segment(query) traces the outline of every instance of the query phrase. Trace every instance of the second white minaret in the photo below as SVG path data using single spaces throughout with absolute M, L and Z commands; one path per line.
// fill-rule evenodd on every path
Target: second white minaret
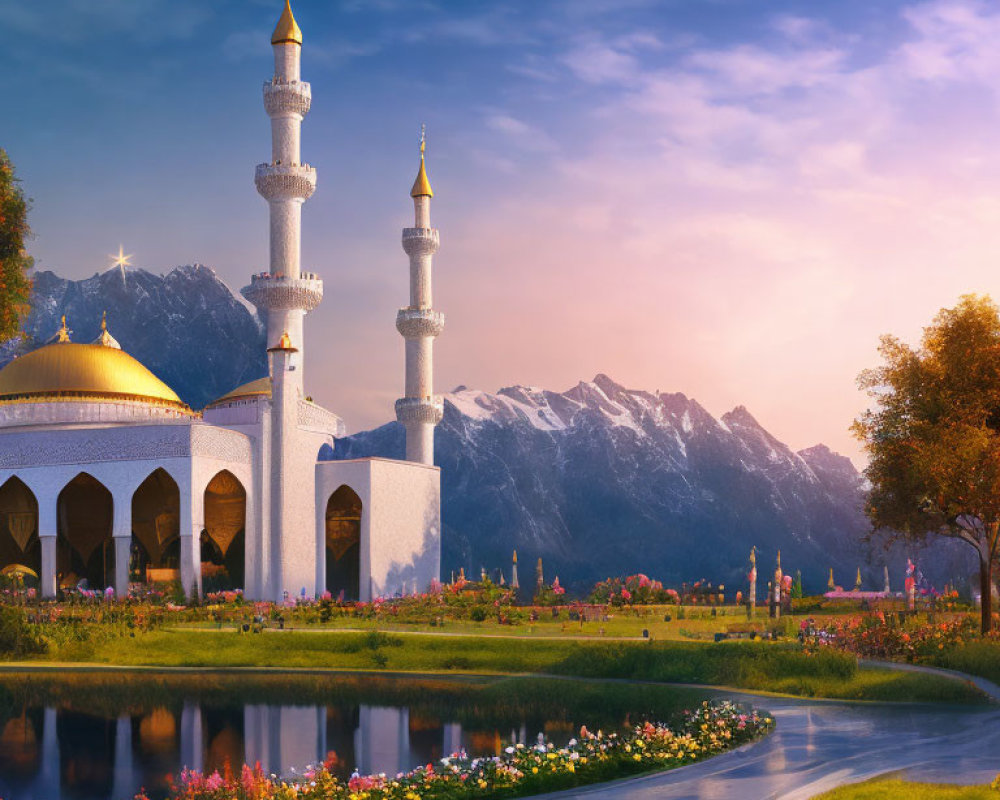
M 251 283 L 241 293 L 258 308 L 266 322 L 268 347 L 276 347 L 285 333 L 297 351 L 288 373 L 289 379 L 300 395 L 303 389 L 302 358 L 304 348 L 303 316 L 321 302 L 323 291 L 322 283 L 315 274 L 301 271 L 301 206 L 314 193 L 316 186 L 316 170 L 301 161 L 300 139 L 302 122 L 311 105 L 311 85 L 300 80 L 302 34 L 287 0 L 271 41 L 274 52 L 274 77 L 263 86 L 264 105 L 271 122 L 272 144 L 271 162 L 256 166 L 255 183 L 258 192 L 268 201 L 270 221 L 270 271 L 252 276 Z
M 396 327 L 405 340 L 405 396 L 395 403 L 397 419 L 406 429 L 406 460 L 430 465 L 434 463 L 434 429 L 444 415 L 441 397 L 433 395 L 433 340 L 444 328 L 444 314 L 433 309 L 432 292 L 432 260 L 439 247 L 439 232 L 430 225 L 430 203 L 433 193 L 426 173 L 424 156 L 425 141 L 422 133 L 420 149 L 420 167 L 411 192 L 415 213 L 414 227 L 402 229 L 402 245 L 410 260 L 410 304 L 397 312 Z

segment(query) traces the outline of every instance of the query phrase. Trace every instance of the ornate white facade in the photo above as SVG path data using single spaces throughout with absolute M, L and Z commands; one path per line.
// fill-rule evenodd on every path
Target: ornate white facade
M 327 458 L 345 427 L 338 416 L 307 399 L 304 389 L 304 317 L 322 302 L 323 281 L 301 266 L 301 207 L 316 189 L 316 170 L 300 160 L 300 128 L 311 103 L 311 87 L 300 79 L 301 34 L 288 2 L 272 38 L 276 74 L 264 86 L 264 104 L 272 128 L 272 158 L 255 170 L 255 185 L 270 207 L 270 271 L 254 275 L 242 292 L 265 320 L 270 376 L 237 388 L 196 414 L 105 331 L 95 343 L 73 343 L 66 323 L 53 341 L 0 369 L 0 570 L 37 574 L 43 595 L 80 585 L 125 593 L 130 583 L 180 580 L 186 592 L 239 587 L 251 598 L 278 600 L 324 593 L 358 600 L 426 590 L 440 570 L 440 479 L 433 462 L 433 427 L 440 419 L 440 401 L 431 394 L 431 341 L 443 328 L 443 315 L 430 309 L 430 257 L 437 250 L 438 232 L 429 227 L 430 189 L 422 159 L 413 193 L 417 227 L 404 230 L 404 247 L 411 256 L 411 303 L 397 316 L 397 327 L 406 339 L 406 397 L 397 404 L 397 416 L 407 429 L 407 462 L 377 458 L 334 462 Z

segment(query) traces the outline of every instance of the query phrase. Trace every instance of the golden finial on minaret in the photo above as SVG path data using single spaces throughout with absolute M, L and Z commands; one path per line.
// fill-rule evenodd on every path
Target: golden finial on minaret
M 60 343 L 70 343 L 70 334 L 71 332 L 68 328 L 65 315 L 62 315 L 61 320 L 61 326 L 57 333 L 57 337 L 56 341 Z
M 750 560 L 751 566 L 756 566 L 756 559 L 755 548 L 756 547 L 752 546 L 750 556 Z
M 426 126 L 422 125 L 421 131 L 420 148 L 420 165 L 418 173 L 410 194 L 413 198 L 424 196 L 433 198 L 433 192 L 425 168 L 425 132 Z
M 518 560 L 516 549 L 513 552 L 513 563 L 515 563 L 516 564 Z
M 293 15 L 290 5 L 290 0 L 286 0 L 284 9 L 273 33 L 271 41 L 272 45 L 291 43 L 302 45 L 302 33 Z

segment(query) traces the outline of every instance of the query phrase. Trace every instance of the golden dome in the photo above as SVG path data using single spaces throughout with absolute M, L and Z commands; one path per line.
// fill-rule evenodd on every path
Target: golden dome
M 302 46 L 302 32 L 295 20 L 291 9 L 289 0 L 286 0 L 285 7 L 273 33 L 271 43 L 275 45 L 287 43 L 294 43 Z
M 210 407 L 241 399 L 259 396 L 266 397 L 271 397 L 271 381 L 270 377 L 265 377 L 244 384 L 234 389 L 211 403 Z
M 422 196 L 433 197 L 433 192 L 426 172 L 424 155 L 425 147 L 425 141 L 422 134 L 420 146 L 420 164 L 419 171 L 410 193 L 411 197 L 415 198 Z
M 14 360 L 0 370 L 0 403 L 22 402 L 123 400 L 169 406 L 192 413 L 177 394 L 132 356 L 113 346 L 62 341 L 41 347 Z

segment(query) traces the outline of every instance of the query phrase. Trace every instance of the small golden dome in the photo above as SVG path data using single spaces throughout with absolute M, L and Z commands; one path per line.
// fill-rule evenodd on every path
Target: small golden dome
M 422 196 L 433 197 L 433 192 L 426 172 L 424 155 L 425 147 L 425 141 L 422 134 L 420 146 L 420 165 L 418 174 L 411 190 L 410 196 L 414 198 Z
M 234 389 L 211 403 L 209 407 L 223 404 L 240 399 L 244 399 L 252 397 L 270 397 L 272 392 L 270 377 L 265 377 L 244 384 Z
M 273 33 L 271 41 L 272 45 L 291 43 L 302 45 L 302 32 L 295 20 L 290 5 L 290 0 L 286 0 L 285 7 Z
M 180 400 L 179 396 L 137 360 L 118 348 L 101 344 L 60 342 L 44 346 L 17 358 L 0 370 L 0 403 L 29 402 L 120 400 L 170 406 L 190 413 L 189 407 Z

